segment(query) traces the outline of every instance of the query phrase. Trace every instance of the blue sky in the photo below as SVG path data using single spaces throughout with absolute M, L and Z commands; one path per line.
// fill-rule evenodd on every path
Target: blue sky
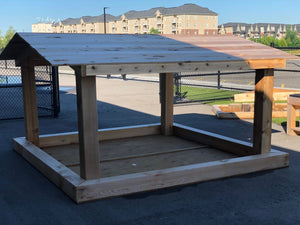
M 249 1 L 245 0 L 200 0 L 196 1 L 192 0 L 125 0 L 87 0 L 83 1 L 69 0 L 53 0 L 49 1 L 43 0 L 0 0 L 0 29 L 4 34 L 10 25 L 14 27 L 18 31 L 31 31 L 31 24 L 37 22 L 39 18 L 47 19 L 62 20 L 71 17 L 75 18 L 88 15 L 95 16 L 103 13 L 103 7 L 110 7 L 106 12 L 116 16 L 130 10 L 144 10 L 159 6 L 168 7 L 174 7 L 189 3 L 193 3 L 211 9 L 219 14 L 219 24 L 230 22 L 240 22 L 253 23 L 258 22 L 295 24 L 300 23 L 300 0 L 274 0 L 270 1 L 258 0 L 253 0 Z

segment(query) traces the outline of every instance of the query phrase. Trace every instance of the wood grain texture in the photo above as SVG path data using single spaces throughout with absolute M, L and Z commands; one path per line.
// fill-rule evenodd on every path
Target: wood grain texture
M 77 188 L 77 201 L 78 203 L 110 197 L 123 195 L 150 190 L 154 190 L 173 186 L 200 182 L 222 178 L 271 169 L 285 167 L 289 165 L 289 154 L 273 150 L 271 152 L 266 154 L 242 157 L 217 161 L 196 164 L 160 170 L 151 171 L 126 175 L 110 177 L 87 181 L 81 184 Z
M 262 69 L 260 70 L 256 70 L 255 83 L 255 93 L 254 114 L 253 137 L 253 149 L 256 154 L 261 154 L 270 152 L 271 146 L 272 121 L 273 92 L 274 69 Z
M 25 131 L 26 139 L 31 142 L 37 146 L 39 146 L 39 129 L 38 116 L 37 99 L 36 92 L 35 77 L 35 73 L 33 64 L 29 61 L 26 61 L 21 67 L 22 86 L 23 94 L 23 103 L 24 113 L 25 127 Z
M 76 77 L 77 102 L 78 124 L 79 143 L 80 149 L 80 174 L 83 179 L 94 179 L 100 177 L 100 171 L 98 146 L 98 115 L 97 110 L 96 87 L 96 80 L 95 76 L 85 77 L 85 66 L 79 66 L 77 67 L 73 67 L 75 71 Z
M 19 53 L 15 50 L 21 46 L 25 51 L 28 48 L 33 50 L 35 54 L 35 60 L 55 66 L 64 65 L 98 65 L 110 64 L 116 66 L 119 64 L 129 64 L 134 68 L 141 64 L 172 63 L 173 66 L 177 63 L 199 63 L 228 62 L 245 62 L 249 67 L 254 69 L 265 68 L 283 68 L 285 65 L 285 60 L 290 59 L 295 57 L 276 49 L 246 40 L 241 38 L 224 36 L 204 36 L 160 35 L 115 35 L 109 34 L 105 35 L 101 34 L 59 34 L 17 33 L 9 45 L 0 56 L 0 59 L 19 59 Z M 163 72 L 175 72 L 173 71 L 160 71 Z M 184 71 L 182 66 L 182 70 L 176 72 Z
M 39 148 L 29 142 L 24 138 L 14 138 L 13 141 L 13 149 L 17 152 L 23 157 L 32 165 L 48 178 L 51 181 L 57 186 L 63 190 L 69 197 L 76 201 L 76 188 L 79 184 L 84 182 L 85 180 L 81 179 L 80 176 L 75 173 L 62 164 Z
M 125 138 L 142 136 L 159 134 L 161 133 L 160 122 L 155 124 L 139 125 L 123 127 L 112 128 L 98 129 L 98 141 L 104 141 L 108 140 Z M 46 147 L 61 146 L 63 145 L 76 144 L 79 142 L 78 137 L 78 132 L 69 132 L 65 133 L 53 134 L 44 135 L 40 135 L 40 148 Z
M 180 124 L 174 123 L 174 135 L 190 140 L 210 146 L 215 148 L 241 156 L 253 155 L 254 154 L 251 143 L 240 141 L 236 139 L 231 138 L 216 134 L 202 130 L 197 129 L 185 126 Z
M 160 85 L 160 92 L 161 112 L 161 131 L 163 135 L 172 135 L 173 133 L 173 104 L 174 98 L 173 100 L 174 92 L 173 94 L 174 82 L 174 73 L 161 73 L 160 75 L 159 73 Z
M 299 135 L 299 127 L 296 127 L 296 121 L 297 113 L 296 109 L 299 109 L 300 105 L 300 94 L 293 94 L 288 97 L 287 110 L 287 134 L 290 135 L 296 136 Z

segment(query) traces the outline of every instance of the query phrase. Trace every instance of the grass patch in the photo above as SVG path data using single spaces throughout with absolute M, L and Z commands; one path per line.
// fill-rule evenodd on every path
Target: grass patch
M 211 105 L 218 104 L 227 104 L 234 103 L 234 94 L 238 94 L 242 92 L 237 91 L 218 89 L 202 88 L 194 87 L 182 86 L 181 89 L 181 93 L 184 93 L 184 97 L 189 100 L 192 101 L 200 101 L 203 103 Z
M 293 55 L 300 55 L 300 49 L 296 50 L 283 50 L 286 52 Z

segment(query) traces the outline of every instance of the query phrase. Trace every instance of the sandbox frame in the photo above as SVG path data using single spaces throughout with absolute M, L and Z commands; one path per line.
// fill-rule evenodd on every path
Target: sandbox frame
M 78 47 L 78 43 L 71 45 L 71 41 L 82 41 L 82 35 L 46 34 L 21 34 L 15 35 L 0 57 L 4 59 L 16 59 L 17 64 L 21 66 L 25 120 L 25 138 L 15 138 L 13 142 L 14 149 L 61 189 L 77 203 L 110 197 L 215 179 L 259 171 L 289 166 L 289 157 L 287 153 L 271 150 L 271 123 L 274 68 L 284 68 L 286 59 L 292 57 L 277 50 L 262 46 L 245 40 L 226 37 L 203 38 L 177 37 L 141 36 L 143 46 L 138 50 L 137 46 L 141 40 L 138 36 L 127 36 L 128 40 L 123 40 L 123 36 L 91 35 L 83 37 L 94 40 L 92 47 L 87 49 L 90 40 Z M 203 70 L 212 68 L 225 69 L 246 69 L 251 68 L 256 70 L 255 85 L 255 105 L 253 139 L 253 144 L 243 142 L 230 138 L 177 124 L 173 123 L 173 72 Z M 99 137 L 114 139 L 144 135 L 150 135 L 154 133 L 159 133 L 166 136 L 173 135 L 209 145 L 222 151 L 230 152 L 240 156 L 236 158 L 165 169 L 105 178 L 101 178 L 98 147 Z M 142 73 L 160 73 L 161 124 L 155 125 L 145 125 L 125 128 L 98 130 L 98 125 L 96 91 L 96 74 L 119 74 L 120 72 L 133 74 Z M 34 70 L 34 66 L 45 65 L 69 65 L 74 69 L 76 77 L 78 124 L 78 133 L 56 134 L 43 136 L 39 134 Z M 47 146 L 62 145 L 75 142 L 79 143 L 80 155 L 80 176 L 46 153 L 41 148 Z M 131 52 L 131 62 L 119 60 L 113 63 L 101 63 L 90 59 L 88 54 L 83 58 L 69 58 L 66 50 L 59 45 L 69 46 L 72 55 L 76 56 L 76 48 L 85 52 L 93 51 L 90 56 L 106 53 L 105 57 L 115 61 L 121 49 L 105 51 L 106 46 L 111 43 L 115 44 L 123 41 Z M 223 46 L 236 46 L 238 42 L 245 54 L 244 58 L 237 58 L 235 51 L 222 53 Z M 102 50 L 94 45 L 104 38 L 107 42 Z M 196 51 L 197 55 L 186 54 L 186 50 L 179 52 L 187 47 Z M 263 55 L 253 56 L 253 51 L 264 49 Z M 158 58 L 173 57 L 171 61 L 158 60 Z M 151 52 L 156 44 L 161 52 Z M 174 57 L 175 47 L 178 54 Z M 19 53 L 22 45 L 23 54 Z

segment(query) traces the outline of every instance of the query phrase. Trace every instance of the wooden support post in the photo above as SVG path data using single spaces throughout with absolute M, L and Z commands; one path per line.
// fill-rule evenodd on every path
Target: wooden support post
M 35 73 L 33 64 L 29 61 L 27 61 L 21 65 L 21 71 L 22 82 L 23 98 L 24 115 L 25 125 L 25 131 L 26 139 L 34 144 L 34 145 L 39 146 L 39 133 L 38 114 L 37 101 L 36 92 L 35 77 Z
M 296 128 L 296 110 L 294 106 L 294 105 L 288 103 L 287 106 L 287 134 L 290 135 L 296 136 L 297 135 L 295 131 L 294 132 L 294 128 Z
M 273 91 L 274 69 L 256 69 L 255 86 L 255 94 L 254 117 L 253 140 L 253 146 L 254 154 L 258 154 L 269 153 L 271 148 L 272 119 L 272 113 Z
M 161 133 L 166 136 L 173 135 L 173 88 L 174 84 L 173 78 L 174 74 L 172 73 L 160 73 L 160 91 L 161 111 Z
M 100 166 L 99 162 L 100 160 L 99 153 L 98 130 L 97 104 L 96 93 L 96 80 L 95 76 L 86 76 L 86 67 L 84 66 L 73 67 L 74 71 L 75 69 L 76 79 L 77 101 L 78 125 L 80 157 L 80 174 L 81 178 L 86 179 L 93 179 L 100 178 Z

